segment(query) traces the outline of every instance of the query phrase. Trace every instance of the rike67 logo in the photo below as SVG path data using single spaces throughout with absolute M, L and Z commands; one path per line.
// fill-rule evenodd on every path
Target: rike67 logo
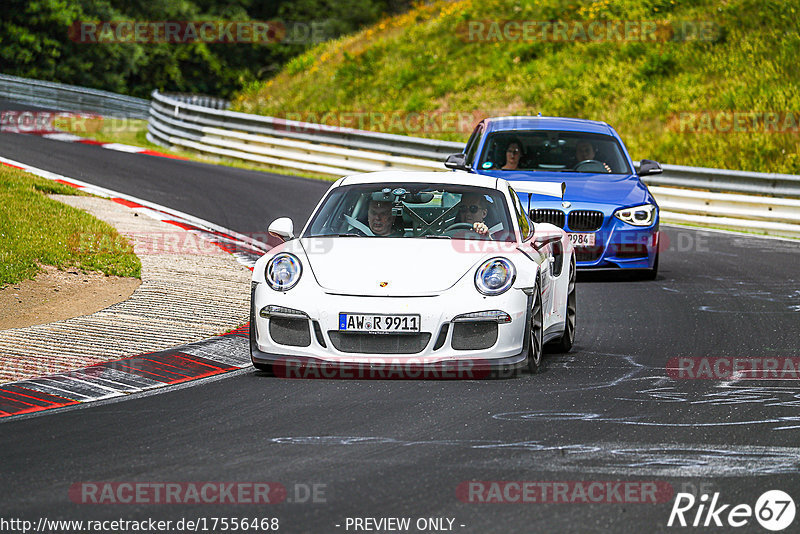
M 720 492 L 714 493 L 709 502 L 709 494 L 702 494 L 698 500 L 692 493 L 678 493 L 668 520 L 667 526 L 718 527 L 727 526 L 737 528 L 750 524 L 753 518 L 764 528 L 771 531 L 782 531 L 793 523 L 796 513 L 796 506 L 791 496 L 780 490 L 771 490 L 762 494 L 757 500 L 753 508 L 748 504 L 741 504 L 733 505 L 720 503 Z

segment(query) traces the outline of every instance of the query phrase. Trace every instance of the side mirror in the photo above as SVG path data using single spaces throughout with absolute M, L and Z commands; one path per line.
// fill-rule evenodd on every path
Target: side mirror
M 561 236 L 557 234 L 549 234 L 551 235 L 536 236 L 533 243 L 533 247 L 538 251 L 545 247 L 545 246 L 560 240 Z
M 444 164 L 446 168 L 453 170 L 469 170 L 466 160 L 466 155 L 462 153 L 460 154 L 452 154 L 448 156 Z
M 293 223 L 291 219 L 287 217 L 282 217 L 273 221 L 268 228 L 268 233 L 285 241 L 290 240 L 294 238 L 293 231 Z
M 640 161 L 639 171 L 638 172 L 639 176 L 643 176 L 656 174 L 660 174 L 664 171 L 661 166 L 658 162 L 651 160 L 644 159 Z

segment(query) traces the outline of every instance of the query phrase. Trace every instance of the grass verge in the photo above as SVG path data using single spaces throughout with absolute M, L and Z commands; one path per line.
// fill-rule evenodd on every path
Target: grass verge
M 40 265 L 51 265 L 60 268 L 75 267 L 87 271 L 98 271 L 108 275 L 140 278 L 141 265 L 131 246 L 113 227 L 83 211 L 48 198 L 47 194 L 75 195 L 80 193 L 73 188 L 37 177 L 16 169 L 2 166 L 0 170 L 0 287 L 35 277 L 41 270 Z

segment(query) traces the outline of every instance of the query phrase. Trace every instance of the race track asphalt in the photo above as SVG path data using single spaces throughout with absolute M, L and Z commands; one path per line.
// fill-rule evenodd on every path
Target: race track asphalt
M 4 518 L 114 519 L 244 517 L 279 517 L 281 532 L 346 532 L 347 517 L 394 517 L 453 517 L 456 532 L 647 532 L 695 530 L 666 526 L 674 499 L 658 503 L 552 503 L 498 504 L 461 502 L 456 488 L 466 481 L 637 481 L 669 484 L 673 491 L 720 493 L 720 503 L 754 505 L 763 491 L 780 489 L 800 500 L 800 391 L 797 380 L 673 380 L 666 371 L 667 362 L 676 357 L 800 357 L 800 244 L 668 226 L 669 249 L 662 253 L 659 279 L 645 282 L 600 275 L 580 277 L 577 341 L 571 354 L 546 356 L 544 373 L 505 380 L 478 381 L 284 380 L 246 371 L 189 387 L 0 423 L 1 500 Z M 0 138 L 2 156 L 165 205 L 241 232 L 262 232 L 268 221 L 285 214 L 302 223 L 329 184 L 323 181 L 111 151 L 99 147 L 3 133 Z M 266 505 L 124 504 L 81 504 L 70 501 L 69 488 L 78 482 L 280 482 L 293 502 Z M 311 483 L 324 486 L 323 502 L 299 502 Z M 753 518 L 736 532 L 765 532 Z

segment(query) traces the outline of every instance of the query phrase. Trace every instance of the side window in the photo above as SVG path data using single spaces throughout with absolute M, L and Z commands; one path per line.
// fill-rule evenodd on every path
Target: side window
M 478 146 L 479 146 L 481 137 L 482 137 L 484 127 L 483 122 L 476 127 L 471 136 L 466 146 L 465 150 L 466 160 L 467 164 L 471 166 L 475 163 L 474 161 Z
M 512 202 L 518 222 L 522 238 L 522 241 L 526 241 L 533 236 L 533 226 L 524 210 L 522 209 L 518 195 L 510 186 L 509 191 L 511 194 Z

